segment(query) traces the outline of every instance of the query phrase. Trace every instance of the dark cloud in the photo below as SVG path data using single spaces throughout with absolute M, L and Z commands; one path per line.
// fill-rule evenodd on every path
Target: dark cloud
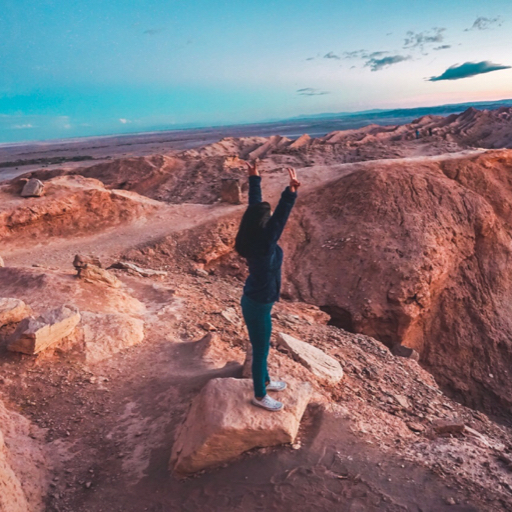
M 441 50 L 445 50 L 451 48 L 451 45 L 443 45 L 439 46 L 435 48 L 433 49 L 437 51 Z
M 456 65 L 452 66 L 439 76 L 435 77 L 431 77 L 428 81 L 456 80 L 470 77 L 494 71 L 506 69 L 510 69 L 512 66 L 506 66 L 493 63 L 489 61 L 482 61 L 484 62 L 474 63 L 468 62 L 461 65 Z
M 394 56 L 385 57 L 380 59 L 372 58 L 365 63 L 365 67 L 370 67 L 373 72 L 381 70 L 386 67 L 395 64 L 411 59 L 411 57 L 409 56 L 396 55 Z
M 329 92 L 327 91 L 323 91 L 313 88 L 303 88 L 296 91 L 299 95 L 310 96 L 316 96 L 329 94 Z
M 333 59 L 340 60 L 340 58 L 339 56 L 335 54 L 332 51 L 323 56 L 325 57 L 323 58 L 329 59 Z
M 417 48 L 422 49 L 427 44 L 439 43 L 443 42 L 444 38 L 444 33 L 446 30 L 445 28 L 441 28 L 435 27 L 431 31 L 427 31 L 416 33 L 412 31 L 408 31 L 405 39 L 403 48 L 408 49 L 412 49 Z
M 478 17 L 470 28 L 464 30 L 466 31 L 475 30 L 485 30 L 490 28 L 495 25 L 500 26 L 502 25 L 502 17 L 498 16 L 494 18 Z
M 315 59 L 315 57 L 310 57 L 305 59 L 308 61 L 310 61 Z
M 346 59 L 362 58 L 366 58 L 367 54 L 367 50 L 361 49 L 363 50 L 358 50 L 354 51 L 346 52 L 343 53 L 343 57 Z
M 163 31 L 163 29 L 161 28 L 156 28 L 154 29 L 148 29 L 143 32 L 143 34 L 148 35 L 155 35 Z

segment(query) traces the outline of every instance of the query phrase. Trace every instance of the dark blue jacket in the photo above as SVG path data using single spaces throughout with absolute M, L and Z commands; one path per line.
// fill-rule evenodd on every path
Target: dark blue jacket
M 260 303 L 269 303 L 279 300 L 281 281 L 281 269 L 283 258 L 283 251 L 277 243 L 283 231 L 292 208 L 297 197 L 297 192 L 292 192 L 288 186 L 283 192 L 280 200 L 274 212 L 265 227 L 265 236 L 269 246 L 268 252 L 264 255 L 247 258 L 249 274 L 244 287 L 244 295 Z M 249 206 L 262 202 L 261 181 L 261 176 L 249 176 Z

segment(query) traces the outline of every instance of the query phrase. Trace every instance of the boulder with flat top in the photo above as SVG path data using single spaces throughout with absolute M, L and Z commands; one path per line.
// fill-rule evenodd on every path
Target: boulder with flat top
M 60 341 L 71 334 L 81 319 L 80 313 L 76 310 L 64 306 L 45 313 L 37 318 L 29 317 L 22 320 L 10 338 L 9 350 L 23 353 L 31 355 L 36 354 Z
M 218 378 L 209 381 L 192 403 L 185 421 L 178 429 L 172 451 L 170 465 L 177 475 L 191 474 L 206 468 L 224 463 L 253 448 L 273 446 L 288 443 L 293 443 L 297 435 L 301 419 L 311 397 L 312 389 L 310 383 L 296 382 L 288 382 L 288 388 L 282 392 L 275 394 L 275 398 L 283 402 L 285 407 L 280 411 L 274 413 L 252 405 L 253 387 L 252 381 L 247 379 Z

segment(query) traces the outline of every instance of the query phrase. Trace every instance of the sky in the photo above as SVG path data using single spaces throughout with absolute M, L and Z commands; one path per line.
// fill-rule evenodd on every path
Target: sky
M 1 0 L 0 19 L 0 142 L 49 139 L 268 121 L 318 113 L 349 112 L 380 108 L 400 108 L 512 98 L 512 2 L 508 0 L 388 0 L 186 0 Z

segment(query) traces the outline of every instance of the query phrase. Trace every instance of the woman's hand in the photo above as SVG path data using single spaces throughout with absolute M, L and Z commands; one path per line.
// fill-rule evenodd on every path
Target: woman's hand
M 295 169 L 290 167 L 291 168 L 287 168 L 290 178 L 290 185 L 289 185 L 291 192 L 295 193 L 300 186 L 302 184 L 298 181 Z
M 255 160 L 252 166 L 249 162 L 245 162 L 246 165 L 248 169 L 248 172 L 249 176 L 258 176 L 260 175 L 258 170 L 257 169 L 257 164 Z

